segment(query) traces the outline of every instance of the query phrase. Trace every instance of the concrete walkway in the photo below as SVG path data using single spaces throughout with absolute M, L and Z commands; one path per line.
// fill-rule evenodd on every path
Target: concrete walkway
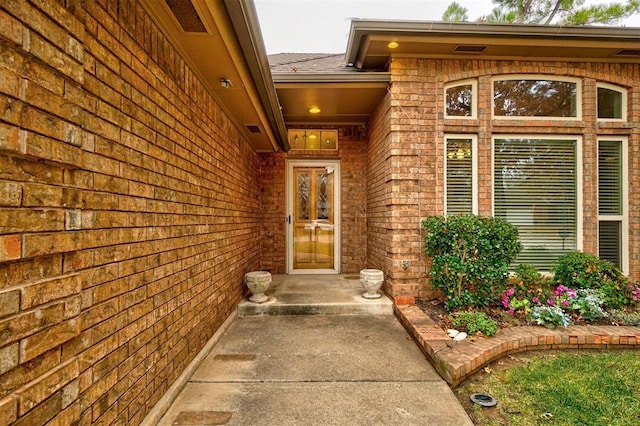
M 265 316 L 239 317 L 198 368 L 161 421 L 160 425 L 376 425 L 472 425 L 470 420 L 447 385 L 434 370 L 393 315 L 371 316 L 317 316 Z

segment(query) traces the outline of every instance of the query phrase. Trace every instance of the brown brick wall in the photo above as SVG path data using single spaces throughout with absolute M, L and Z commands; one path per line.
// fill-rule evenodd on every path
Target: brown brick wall
M 367 245 L 366 230 L 366 141 L 361 138 L 359 129 L 348 127 L 339 129 L 338 152 L 311 151 L 306 153 L 299 151 L 290 151 L 290 153 L 260 154 L 260 175 L 262 206 L 262 239 L 261 258 L 262 268 L 276 274 L 286 273 L 286 159 L 317 159 L 340 160 L 341 164 L 341 245 L 341 273 L 354 273 L 366 267 L 366 249 Z
M 443 60 L 396 58 L 391 64 L 392 84 L 389 94 L 370 122 L 368 210 L 369 216 L 368 242 L 370 266 L 384 269 L 389 285 L 388 292 L 395 296 L 410 295 L 425 299 L 432 296 L 426 275 L 428 260 L 421 255 L 422 241 L 417 223 L 425 216 L 443 213 L 444 134 L 477 134 L 479 149 L 479 214 L 490 215 L 492 210 L 491 138 L 493 134 L 535 133 L 581 135 L 583 151 L 583 179 L 584 251 L 597 252 L 597 136 L 621 135 L 629 137 L 630 273 L 632 279 L 640 280 L 640 222 L 637 215 L 640 210 L 640 177 L 639 171 L 640 119 L 640 65 L 632 64 L 459 60 Z M 578 77 L 582 82 L 582 121 L 545 120 L 491 120 L 491 76 L 526 73 Z M 478 120 L 443 119 L 444 84 L 469 78 L 478 79 Z M 595 121 L 596 87 L 597 80 L 629 88 L 628 96 L 629 122 L 601 124 Z M 402 260 L 408 260 L 408 269 L 402 267 Z
M 43 424 L 52 419 L 58 424 L 138 424 L 233 310 L 243 295 L 243 273 L 259 268 L 260 242 L 259 160 L 246 141 L 136 1 L 112 0 L 76 2 L 45 0 L 11 0 L 0 3 L 0 271 L 0 424 Z

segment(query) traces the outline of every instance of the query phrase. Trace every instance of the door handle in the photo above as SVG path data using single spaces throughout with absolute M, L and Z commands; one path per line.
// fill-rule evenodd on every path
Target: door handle
M 292 223 L 292 219 L 291 215 L 288 215 L 285 219 L 285 221 L 289 224 L 291 224 Z

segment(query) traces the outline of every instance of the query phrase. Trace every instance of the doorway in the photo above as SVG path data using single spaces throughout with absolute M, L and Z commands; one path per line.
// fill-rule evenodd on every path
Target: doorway
M 287 167 L 287 272 L 293 274 L 338 274 L 340 267 L 340 246 L 339 242 L 340 228 L 340 161 L 305 161 L 289 160 Z

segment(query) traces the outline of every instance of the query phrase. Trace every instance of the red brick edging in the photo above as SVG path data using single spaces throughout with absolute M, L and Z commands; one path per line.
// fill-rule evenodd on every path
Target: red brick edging
M 558 349 L 603 349 L 615 347 L 640 349 L 640 327 L 620 326 L 572 326 L 565 328 L 551 329 L 533 326 L 514 327 L 501 330 L 494 336 L 469 339 L 459 342 L 455 342 L 447 336 L 446 332 L 433 321 L 418 306 L 403 306 L 395 305 L 395 311 L 400 321 L 442 377 L 452 386 L 457 386 L 467 377 L 493 361 L 509 353 L 531 350 Z

